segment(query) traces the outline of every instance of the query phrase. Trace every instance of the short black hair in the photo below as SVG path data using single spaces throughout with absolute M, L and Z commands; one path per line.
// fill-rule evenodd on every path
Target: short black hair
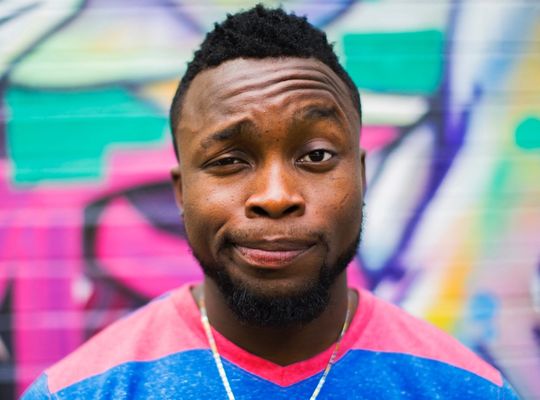
M 340 64 L 332 46 L 328 41 L 325 33 L 308 22 L 306 17 L 286 13 L 282 8 L 269 9 L 260 4 L 251 9 L 228 16 L 222 23 L 216 23 L 213 30 L 208 33 L 191 61 L 187 64 L 187 69 L 177 89 L 170 108 L 170 123 L 175 153 L 178 159 L 178 152 L 175 132 L 181 112 L 183 99 L 188 89 L 190 84 L 197 74 L 209 68 L 218 66 L 226 61 L 239 58 L 257 59 L 286 57 L 309 58 L 315 58 L 330 67 L 344 82 L 350 90 L 353 103 L 361 119 L 361 107 L 359 94 L 356 86 L 348 74 Z

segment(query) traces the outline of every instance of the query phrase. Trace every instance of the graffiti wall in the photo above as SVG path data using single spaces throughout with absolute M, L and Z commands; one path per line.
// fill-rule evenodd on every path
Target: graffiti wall
M 369 151 L 365 233 L 360 250 L 349 271 L 352 280 L 450 332 L 502 370 L 524 398 L 540 398 L 540 108 L 540 9 L 534 0 L 419 0 L 312 1 L 290 0 L 283 5 L 325 29 L 361 93 L 365 117 L 361 145 Z M 169 184 L 168 172 L 175 163 L 167 126 L 167 108 L 187 60 L 213 22 L 254 2 L 217 0 L 24 0 L 0 2 L 0 399 L 13 399 L 43 370 L 107 324 L 166 290 L 202 277 L 189 252 Z

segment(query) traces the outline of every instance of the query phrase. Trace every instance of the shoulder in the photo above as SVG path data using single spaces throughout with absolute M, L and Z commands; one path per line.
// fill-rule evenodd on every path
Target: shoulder
M 356 316 L 360 320 L 353 323 L 357 330 L 354 342 L 351 347 L 352 350 L 361 350 L 370 354 L 377 354 L 379 360 L 396 365 L 398 370 L 409 368 L 406 372 L 413 374 L 425 375 L 427 379 L 432 379 L 433 374 L 447 378 L 454 375 L 457 381 L 478 380 L 485 383 L 496 391 L 502 390 L 505 382 L 499 371 L 490 365 L 454 338 L 432 325 L 413 316 L 396 306 L 380 299 L 365 290 L 359 290 L 360 296 L 359 310 Z
M 170 355 L 205 347 L 203 337 L 193 331 L 193 325 L 189 314 L 195 306 L 190 297 L 189 288 L 185 286 L 166 294 L 152 301 L 146 305 L 114 323 L 93 337 L 68 356 L 47 370 L 32 386 L 29 392 L 41 388 L 54 393 L 69 386 L 107 372 L 130 363 L 157 360 Z

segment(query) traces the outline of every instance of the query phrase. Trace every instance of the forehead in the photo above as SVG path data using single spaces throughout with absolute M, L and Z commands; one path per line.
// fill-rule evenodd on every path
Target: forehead
M 252 59 L 237 59 L 228 61 L 216 67 L 204 71 L 197 75 L 191 83 L 184 99 L 178 131 L 198 132 L 211 125 L 234 119 L 250 118 L 257 112 L 268 113 L 275 109 L 281 112 L 292 111 L 309 103 L 315 103 L 326 106 L 335 107 L 352 126 L 359 126 L 359 118 L 354 106 L 348 86 L 325 64 L 315 59 L 289 58 L 267 58 L 262 60 Z

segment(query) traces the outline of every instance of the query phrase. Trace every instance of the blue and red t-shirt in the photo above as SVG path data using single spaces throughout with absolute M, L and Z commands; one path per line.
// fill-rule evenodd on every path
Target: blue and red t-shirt
M 43 373 L 25 393 L 22 399 L 227 399 L 226 394 L 201 324 L 199 310 L 186 285 L 154 301 L 99 333 L 73 353 Z M 318 399 L 518 399 L 516 395 L 502 377 L 500 373 L 454 339 L 436 328 L 411 316 L 395 306 L 378 299 L 367 291 L 359 290 L 359 306 L 350 326 L 343 338 L 336 363 L 330 372 Z M 245 351 L 214 331 L 215 338 L 235 399 L 308 399 L 315 388 L 333 350 L 333 346 L 312 358 L 286 366 L 280 366 Z

